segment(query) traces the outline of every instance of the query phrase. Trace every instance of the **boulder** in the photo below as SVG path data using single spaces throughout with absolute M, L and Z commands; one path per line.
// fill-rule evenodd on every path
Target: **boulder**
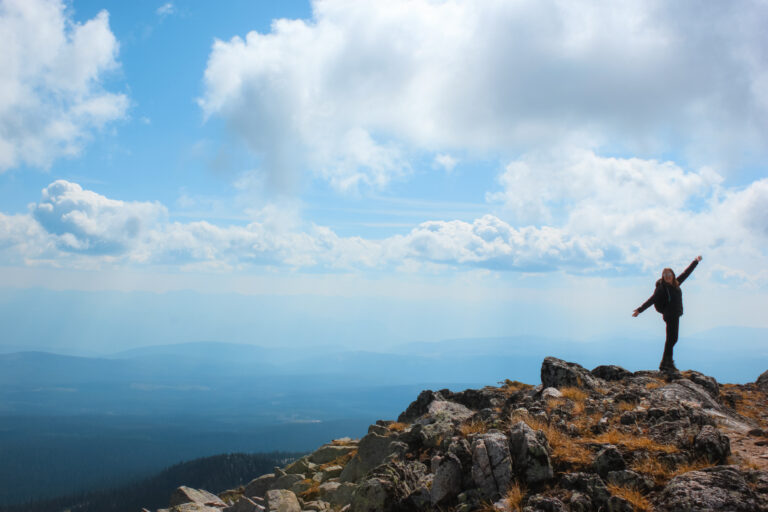
M 190 488 L 191 487 L 181 486 L 175 490 L 171 496 L 169 504 L 173 506 L 189 503 L 201 504 L 202 505 L 220 507 L 224 508 L 228 505 L 217 496 L 207 491 Z
M 494 501 L 507 492 L 512 475 L 512 467 L 510 453 L 507 438 L 499 432 L 491 432 L 478 436 L 474 441 L 472 447 L 472 465 L 471 472 L 473 480 L 485 498 Z
M 698 471 L 692 471 L 675 477 L 666 486 L 658 498 L 656 504 L 657 510 L 670 511 L 710 512 L 708 511 L 756 512 L 760 510 L 760 504 L 758 498 L 736 466 L 716 466 Z
M 474 413 L 464 405 L 444 400 L 434 400 L 428 405 L 426 413 L 416 421 L 424 424 L 436 421 L 449 421 L 458 424 L 470 418 Z
M 549 480 L 553 477 L 553 471 L 549 454 L 550 448 L 545 435 L 542 431 L 535 431 L 524 422 L 520 421 L 511 428 L 509 443 L 510 453 L 514 462 L 515 472 L 522 476 L 527 483 L 535 484 Z
M 682 374 L 685 378 L 697 384 L 707 391 L 713 399 L 718 400 L 720 388 L 718 382 L 714 378 L 692 370 L 688 370 Z
M 694 440 L 694 448 L 697 454 L 705 458 L 712 463 L 720 464 L 725 463 L 727 458 L 731 454 L 729 437 L 723 434 L 715 427 L 706 424 L 701 430 Z
M 764 392 L 768 393 L 768 370 L 767 370 L 761 374 L 757 379 L 755 383 L 757 387 L 763 391 Z
M 607 477 L 608 473 L 623 470 L 626 468 L 626 462 L 617 447 L 613 445 L 607 445 L 600 450 L 595 457 L 593 464 L 596 472 L 603 478 Z
M 383 463 L 391 455 L 395 455 L 403 453 L 407 448 L 405 444 L 397 440 L 396 436 L 384 436 L 374 433 L 370 433 L 363 437 L 360 441 L 358 448 L 358 452 L 344 468 L 340 476 L 341 481 L 346 482 L 351 482 L 356 481 L 363 477 L 372 469 Z
M 461 492 L 462 476 L 462 465 L 458 457 L 452 453 L 445 454 L 447 455 L 433 457 L 432 462 L 432 472 L 434 475 L 430 492 L 430 500 L 432 504 L 436 505 L 447 499 L 453 498 Z
M 269 486 L 268 490 L 280 489 L 284 489 L 288 490 L 292 488 L 293 485 L 305 479 L 304 474 L 286 474 L 275 479 Z
M 353 494 L 357 486 L 352 483 L 327 482 L 319 485 L 319 496 L 325 501 L 330 502 L 333 507 L 340 507 L 351 502 Z
M 292 491 L 281 489 L 268 490 L 265 497 L 266 503 L 266 508 L 267 512 L 301 512 L 301 507 L 296 496 Z
M 438 393 L 429 390 L 425 390 L 420 393 L 415 401 L 410 404 L 404 412 L 399 415 L 398 422 L 407 423 L 412 423 L 427 412 L 429 404 L 435 400 L 443 400 L 443 397 Z
M 591 390 L 598 387 L 600 380 L 592 375 L 589 371 L 577 364 L 568 362 L 552 357 L 546 357 L 543 362 L 541 369 L 541 380 L 544 387 L 553 387 L 557 388 L 570 387 L 577 387 Z
M 370 473 L 369 478 L 357 486 L 352 496 L 351 509 L 357 512 L 395 512 L 409 508 L 404 505 L 412 493 L 418 489 L 420 480 L 426 475 L 426 467 L 418 462 L 392 462 L 380 466 Z
M 652 392 L 650 397 L 651 403 L 655 403 L 665 407 L 673 406 L 677 406 L 683 402 L 707 409 L 721 410 L 722 406 L 712 398 L 708 391 L 701 386 L 687 379 L 679 379 L 672 383 L 657 389 Z
M 619 366 L 613 365 L 602 365 L 591 370 L 591 374 L 606 381 L 619 381 L 632 376 L 633 374 L 627 370 Z
M 561 486 L 566 489 L 574 491 L 571 502 L 571 506 L 572 510 L 593 510 L 593 508 L 598 510 L 602 508 L 607 510 L 611 495 L 602 479 L 598 475 L 579 472 L 564 475 L 561 481 Z
M 312 473 L 317 469 L 317 464 L 310 462 L 309 455 L 300 458 L 295 461 L 284 468 L 284 472 L 288 474 L 303 474 Z
M 551 398 L 559 398 L 563 396 L 561 392 L 557 388 L 553 387 L 546 387 L 541 393 L 541 398 L 545 400 Z
M 273 483 L 277 480 L 277 476 L 271 473 L 270 474 L 266 474 L 250 481 L 244 488 L 243 495 L 247 497 L 263 497 L 270 488 Z

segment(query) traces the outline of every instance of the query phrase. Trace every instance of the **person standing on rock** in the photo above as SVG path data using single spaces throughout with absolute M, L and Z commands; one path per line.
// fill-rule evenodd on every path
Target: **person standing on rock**
M 636 317 L 653 304 L 656 310 L 661 312 L 666 325 L 666 339 L 664 353 L 659 368 L 662 372 L 677 372 L 673 359 L 673 348 L 678 339 L 679 323 L 679 317 L 683 315 L 682 293 L 680 286 L 696 267 L 701 260 L 702 256 L 698 256 L 677 278 L 672 268 L 665 268 L 662 273 L 662 278 L 657 281 L 653 295 L 638 308 L 633 311 L 632 316 Z

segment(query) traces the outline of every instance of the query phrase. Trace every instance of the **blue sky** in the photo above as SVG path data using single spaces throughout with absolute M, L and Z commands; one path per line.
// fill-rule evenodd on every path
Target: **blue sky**
M 9 290 L 48 289 L 66 293 L 189 293 L 236 305 L 241 296 L 319 297 L 338 305 L 307 323 L 306 332 L 321 331 L 330 340 L 334 326 L 353 325 L 356 333 L 373 317 L 393 319 L 392 343 L 435 337 L 540 334 L 581 339 L 621 332 L 662 333 L 661 321 L 650 312 L 635 320 L 628 316 L 649 294 L 663 266 L 681 271 L 698 253 L 705 259 L 686 287 L 685 329 L 702 330 L 725 325 L 767 327 L 768 285 L 768 35 L 768 6 L 759 0 L 736 3 L 480 1 L 159 2 L 0 0 L 0 173 L 0 287 Z M 350 300 L 361 304 L 356 315 L 344 316 Z M 163 307 L 181 310 L 185 301 L 168 299 Z M 402 314 L 402 303 L 411 312 L 429 308 L 430 315 Z

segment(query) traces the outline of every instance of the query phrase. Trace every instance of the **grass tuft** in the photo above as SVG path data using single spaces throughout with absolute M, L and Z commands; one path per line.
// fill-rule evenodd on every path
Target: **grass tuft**
M 519 391 L 532 389 L 535 386 L 528 384 L 524 383 L 514 380 L 506 379 L 503 381 L 499 382 L 501 388 L 506 394 L 511 395 Z
M 611 484 L 607 485 L 609 492 L 613 495 L 624 499 L 630 503 L 635 511 L 642 512 L 646 512 L 651 510 L 651 504 L 647 497 L 640 492 L 639 490 L 632 486 L 622 486 Z
M 604 443 L 622 446 L 628 450 L 645 450 L 650 452 L 663 453 L 676 453 L 680 451 L 679 448 L 673 445 L 659 443 L 647 437 L 634 434 L 629 434 L 619 430 L 613 429 L 596 436 L 591 440 L 597 443 Z
M 397 432 L 401 432 L 405 430 L 409 425 L 406 423 L 398 422 L 394 422 L 390 424 L 389 424 L 387 428 L 391 431 Z
M 584 402 L 588 395 L 583 390 L 576 387 L 567 387 L 560 389 L 560 391 L 565 399 L 566 398 L 575 402 Z
M 522 508 L 522 503 L 524 498 L 526 494 L 526 490 L 525 486 L 521 486 L 517 481 L 509 489 L 504 497 L 507 505 L 511 511 L 516 512 L 521 512 L 523 507 Z
M 463 437 L 467 437 L 472 434 L 480 433 L 484 433 L 488 431 L 488 426 L 484 422 L 480 421 L 470 421 L 462 424 L 459 429 Z

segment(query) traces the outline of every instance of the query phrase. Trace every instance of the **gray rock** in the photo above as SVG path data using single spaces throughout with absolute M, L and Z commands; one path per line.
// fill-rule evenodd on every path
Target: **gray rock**
M 261 512 L 265 510 L 265 507 L 259 504 L 247 497 L 242 496 L 231 506 L 226 508 L 221 512 Z
M 268 490 L 281 489 L 290 490 L 294 484 L 301 481 L 305 479 L 304 474 L 286 474 L 275 479 L 269 486 Z
M 288 474 L 302 474 L 313 473 L 316 469 L 318 465 L 309 461 L 309 455 L 307 455 L 298 459 L 284 468 L 284 472 Z
M 546 436 L 542 431 L 535 431 L 524 422 L 520 421 L 511 428 L 509 441 L 510 453 L 514 462 L 515 472 L 522 475 L 527 483 L 534 484 L 550 480 L 554 476 L 549 455 L 550 449 Z
M 627 370 L 619 366 L 613 365 L 602 365 L 591 370 L 592 375 L 607 381 L 618 381 L 632 376 L 633 374 Z
M 626 463 L 623 457 L 617 447 L 613 445 L 607 445 L 600 450 L 597 454 L 594 461 L 594 466 L 595 470 L 601 477 L 605 478 L 609 472 L 613 472 L 623 470 L 626 468 Z
M 319 512 L 330 510 L 331 507 L 329 503 L 322 501 L 314 500 L 316 501 L 311 501 L 304 503 L 302 508 L 302 512 L 306 511 Z
M 710 462 L 720 464 L 725 463 L 727 458 L 731 454 L 730 445 L 730 439 L 716 428 L 707 424 L 701 430 L 694 440 L 694 448 L 697 454 L 704 457 Z
M 401 453 L 408 447 L 397 440 L 396 436 L 383 436 L 375 433 L 371 433 L 362 438 L 358 446 L 358 452 L 345 467 L 340 476 L 341 481 L 346 482 L 356 481 L 362 478 L 372 469 L 385 462 L 386 458 L 393 454 Z
M 175 490 L 171 496 L 169 504 L 173 506 L 179 505 L 187 503 L 192 503 L 210 506 L 221 507 L 227 507 L 226 503 L 222 501 L 219 497 L 207 491 L 190 488 L 185 486 L 181 486 Z
M 219 507 L 210 506 L 200 503 L 189 503 L 185 503 L 174 506 L 170 509 L 168 509 L 168 512 L 220 512 L 223 510 Z
M 539 495 L 535 495 L 529 498 L 526 506 L 523 510 L 523 512 L 567 512 L 567 508 L 563 502 L 557 498 L 553 497 Z
M 692 471 L 676 477 L 669 482 L 660 495 L 656 504 L 657 510 L 670 511 L 708 512 L 713 511 L 744 512 L 756 512 L 761 510 L 758 498 L 736 466 L 716 466 L 699 471 Z
M 692 370 L 687 370 L 684 374 L 687 379 L 702 387 L 705 391 L 706 390 L 713 399 L 719 400 L 719 385 L 714 378 Z
M 339 477 L 345 466 L 337 465 L 332 465 L 334 466 L 329 466 L 322 470 L 317 472 L 313 477 L 313 481 L 314 480 L 321 483 L 333 478 Z
M 281 489 L 268 490 L 265 497 L 266 503 L 266 510 L 269 512 L 301 512 L 301 507 L 296 496 L 292 491 Z
M 485 498 L 495 501 L 498 497 L 505 494 L 508 489 L 512 474 L 512 467 L 510 453 L 507 438 L 499 432 L 490 432 L 479 436 L 474 441 L 472 446 L 473 462 L 471 472 L 474 482 L 481 491 Z
M 414 430 L 419 441 L 424 447 L 431 448 L 436 448 L 444 441 L 452 437 L 456 429 L 452 421 L 445 419 L 424 425 L 415 425 Z
M 676 406 L 683 402 L 687 402 L 704 408 L 720 411 L 722 407 L 703 387 L 687 379 L 679 379 L 670 384 L 654 390 L 651 394 L 651 402 L 663 404 L 662 406 Z
M 431 503 L 436 505 L 447 499 L 453 498 L 461 491 L 462 477 L 462 465 L 458 457 L 452 453 L 449 453 L 441 457 L 435 456 L 432 460 L 432 471 L 434 475 L 430 492 L 430 499 Z
M 317 449 L 316 451 L 309 455 L 309 462 L 316 464 L 325 464 L 345 455 L 359 448 L 355 445 L 343 446 L 339 446 L 331 444 L 326 444 Z
M 577 364 L 568 362 L 552 357 L 546 357 L 543 362 L 541 369 L 541 380 L 544 387 L 553 387 L 557 388 L 570 387 L 577 387 L 587 389 L 594 389 L 599 386 L 600 380 L 592 375 L 589 371 Z
M 263 497 L 270 487 L 277 479 L 276 474 L 266 474 L 254 479 L 245 486 L 243 493 L 243 495 L 250 498 L 255 496 L 259 497 Z
M 634 471 L 623 469 L 625 470 L 611 471 L 607 473 L 606 480 L 609 483 L 623 487 L 633 487 L 643 492 L 650 492 L 654 485 L 653 480 Z
M 357 486 L 351 483 L 327 482 L 319 486 L 319 494 L 322 499 L 329 502 L 334 507 L 340 507 L 351 502 L 353 494 Z
M 755 383 L 758 388 L 767 393 L 768 393 L 768 370 L 764 372 L 757 378 L 757 379 Z
M 553 387 L 546 387 L 541 393 L 541 398 L 547 400 L 545 399 L 552 398 L 559 398 L 563 396 L 562 394 L 557 388 Z
M 573 495 L 579 494 L 587 498 L 588 505 L 584 504 L 584 500 L 578 500 L 575 504 L 572 496 L 571 506 L 572 510 L 592 510 L 593 506 L 598 509 L 602 507 L 607 510 L 611 495 L 602 479 L 597 474 L 579 473 L 570 473 L 563 476 L 561 482 L 561 486 L 566 489 L 576 491 Z M 586 505 L 588 508 L 581 508 Z
M 405 463 L 401 462 L 391 462 L 385 465 L 380 466 L 370 473 L 369 478 L 356 487 L 351 502 L 351 509 L 357 512 L 396 512 L 406 508 L 405 503 L 407 499 L 419 486 L 419 482 L 426 474 L 426 468 L 423 464 L 416 462 Z
M 429 390 L 425 390 L 420 393 L 415 401 L 411 403 L 405 411 L 399 415 L 398 422 L 408 423 L 412 423 L 428 411 L 429 404 L 436 400 L 444 400 L 441 394 Z

